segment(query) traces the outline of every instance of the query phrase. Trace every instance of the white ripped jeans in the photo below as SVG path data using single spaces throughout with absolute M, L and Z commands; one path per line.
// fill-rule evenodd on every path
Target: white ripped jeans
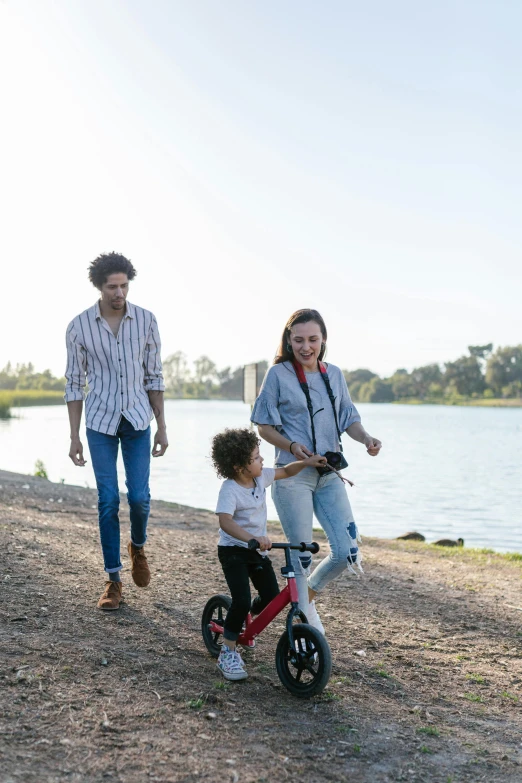
M 308 606 L 308 586 L 317 593 L 321 592 L 328 583 L 336 578 L 347 568 L 353 572 L 353 565 L 360 567 L 361 558 L 357 543 L 358 533 L 344 484 L 335 473 L 321 476 L 314 467 L 307 467 L 296 476 L 274 482 L 272 486 L 272 497 L 287 539 L 290 543 L 311 542 L 314 511 L 328 539 L 331 551 L 310 574 L 312 555 L 308 552 L 292 551 L 292 561 L 294 566 L 299 594 L 299 606 L 306 613 Z

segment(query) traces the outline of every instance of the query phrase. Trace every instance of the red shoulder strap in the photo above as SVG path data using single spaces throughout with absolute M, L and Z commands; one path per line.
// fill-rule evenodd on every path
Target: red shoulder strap
M 294 359 L 292 363 L 300 384 L 305 384 L 307 383 L 303 367 L 298 361 Z M 327 371 L 326 367 L 323 362 L 319 361 L 318 363 L 319 369 L 322 375 L 326 375 Z
M 295 371 L 300 384 L 307 384 L 307 383 L 304 371 L 302 365 L 294 359 L 292 362 Z

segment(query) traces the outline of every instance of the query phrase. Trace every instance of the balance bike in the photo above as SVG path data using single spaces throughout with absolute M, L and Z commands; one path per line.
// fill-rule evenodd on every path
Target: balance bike
M 263 631 L 287 605 L 291 605 L 286 620 L 286 629 L 280 638 L 276 649 L 275 658 L 277 673 L 283 685 L 294 695 L 301 698 L 309 698 L 322 692 L 329 681 L 332 664 L 330 647 L 325 637 L 319 631 L 308 624 L 306 616 L 298 607 L 298 594 L 293 566 L 290 557 L 290 550 L 306 551 L 316 554 L 319 550 L 319 545 L 314 542 L 308 545 L 303 542 L 297 545 L 285 543 L 273 543 L 270 549 L 285 549 L 285 564 L 280 573 L 287 579 L 287 585 L 265 608 L 254 620 L 249 613 L 242 632 L 236 643 L 245 646 Z M 209 598 L 202 615 L 202 632 L 204 643 L 212 656 L 218 657 L 221 647 L 224 621 L 231 604 L 231 598 L 227 595 L 218 594 Z M 259 549 L 259 542 L 252 538 L 248 543 L 249 549 Z M 298 618 L 302 622 L 293 624 L 294 618 Z

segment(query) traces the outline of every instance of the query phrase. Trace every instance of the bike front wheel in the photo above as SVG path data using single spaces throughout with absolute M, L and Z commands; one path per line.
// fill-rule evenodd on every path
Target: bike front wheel
M 231 605 L 231 599 L 228 595 L 219 594 L 211 597 L 205 606 L 202 616 L 201 624 L 203 640 L 207 649 L 212 656 L 218 657 L 221 650 L 222 642 L 222 634 L 211 630 L 210 623 L 214 622 L 222 627 L 224 623 L 226 615 Z
M 301 623 L 293 626 L 294 646 L 290 644 L 287 630 L 282 635 L 276 648 L 276 668 L 282 684 L 294 695 L 301 698 L 308 698 L 320 694 L 326 686 L 330 678 L 332 665 L 331 652 L 327 640 L 319 631 L 307 624 Z

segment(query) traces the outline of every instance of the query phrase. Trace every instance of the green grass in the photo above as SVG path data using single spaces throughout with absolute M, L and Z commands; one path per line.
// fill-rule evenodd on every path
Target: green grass
M 394 400 L 392 404 L 415 405 L 433 405 L 464 406 L 489 407 L 522 407 L 522 399 L 518 398 L 464 398 L 452 397 L 454 398 L 434 398 L 421 400 L 415 398 Z
M 502 555 L 505 559 L 516 562 L 522 562 L 522 553 L 514 552 L 508 552 L 510 553 L 505 553 Z
M 63 396 L 63 392 L 59 391 L 23 390 L 0 390 L 0 418 L 9 418 L 11 414 L 11 409 L 15 407 L 38 406 L 45 405 L 64 404 Z
M 483 699 L 481 695 L 470 693 L 464 693 L 463 695 L 465 699 L 469 700 L 467 701 L 482 703 Z
M 420 727 L 416 729 L 416 733 L 425 735 L 430 736 L 436 736 L 436 737 L 440 736 L 440 732 L 436 727 L 428 726 L 426 727 Z
M 322 694 L 322 700 L 325 701 L 337 701 L 341 699 L 342 698 L 340 695 L 336 694 L 329 690 L 325 690 Z
M 390 678 L 393 676 L 387 672 L 384 667 L 383 664 L 379 664 L 377 668 L 373 669 L 373 674 L 380 677 L 385 678 Z
M 514 702 L 518 702 L 518 696 L 517 696 L 506 691 L 504 691 L 499 695 L 503 698 L 511 700 Z
M 486 681 L 485 680 L 481 675 L 470 673 L 471 674 L 466 674 L 466 679 L 478 684 L 482 684 Z
M 357 744 L 354 744 L 353 749 L 355 753 L 360 753 L 361 750 L 361 746 Z
M 37 460 L 35 464 L 35 469 L 34 476 L 46 479 L 49 479 L 48 474 L 45 465 L 42 460 Z
M 434 752 L 428 747 L 426 745 L 422 745 L 420 748 L 420 751 L 421 753 L 430 754 Z
M 190 700 L 187 705 L 192 709 L 201 709 L 204 703 L 204 699 L 200 697 L 199 698 Z
M 484 564 L 493 559 L 522 565 L 522 553 L 518 552 L 497 552 L 491 548 L 453 547 L 436 546 L 430 543 L 413 541 L 397 541 L 393 539 L 373 539 L 377 541 L 385 542 L 386 546 L 396 551 L 406 548 L 411 549 L 423 554 L 429 552 L 437 557 L 459 559 L 474 561 Z M 471 588 L 474 592 L 478 587 L 467 585 L 466 590 Z

